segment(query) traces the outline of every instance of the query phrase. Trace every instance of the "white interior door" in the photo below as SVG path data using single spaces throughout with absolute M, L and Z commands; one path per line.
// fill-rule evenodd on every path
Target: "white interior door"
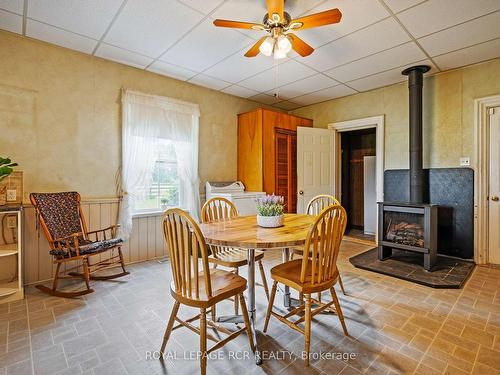
M 489 263 L 500 264 L 500 107 L 490 109 L 489 124 L 489 144 L 489 197 L 488 201 L 489 243 Z
M 305 127 L 297 127 L 297 213 L 304 213 L 308 202 L 315 196 L 319 194 L 333 194 L 335 189 L 334 159 L 335 151 L 335 137 L 334 130 Z

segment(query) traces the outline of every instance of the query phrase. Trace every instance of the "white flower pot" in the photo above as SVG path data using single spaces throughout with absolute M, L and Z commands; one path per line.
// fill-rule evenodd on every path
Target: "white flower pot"
M 262 227 L 270 228 L 274 228 L 282 226 L 284 221 L 284 215 L 274 216 L 263 216 L 257 215 L 257 224 Z

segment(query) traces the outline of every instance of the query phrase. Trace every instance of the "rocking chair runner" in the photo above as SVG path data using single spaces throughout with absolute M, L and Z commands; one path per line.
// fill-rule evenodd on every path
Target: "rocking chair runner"
M 56 266 L 52 289 L 42 284 L 36 285 L 39 290 L 55 296 L 66 297 L 74 297 L 83 295 L 93 292 L 89 285 L 89 280 L 107 280 L 130 274 L 125 269 L 121 248 L 122 239 L 116 237 L 118 225 L 114 225 L 94 231 L 88 231 L 80 202 L 80 195 L 76 192 L 62 192 L 60 193 L 30 193 L 30 199 L 35 209 L 39 221 L 50 247 L 50 253 L 53 257 L 53 262 Z M 87 288 L 79 291 L 65 292 L 58 290 L 58 281 L 63 278 L 83 278 Z M 122 272 L 112 275 L 94 276 L 93 273 L 106 269 L 113 268 L 121 265 Z M 108 251 L 112 252 L 110 257 L 92 264 L 88 258 Z M 62 264 L 77 261 L 77 265 L 65 270 L 66 275 L 60 276 Z M 80 266 L 84 269 L 82 273 L 76 272 Z M 114 254 L 116 248 L 118 255 Z

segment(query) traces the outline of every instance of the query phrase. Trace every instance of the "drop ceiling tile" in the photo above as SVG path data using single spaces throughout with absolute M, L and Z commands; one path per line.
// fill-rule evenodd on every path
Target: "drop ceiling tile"
M 67 48 L 86 53 L 92 53 L 98 42 L 96 40 L 76 34 L 42 23 L 28 19 L 26 26 L 26 35 L 33 38 L 41 40 Z
M 420 48 L 413 42 L 409 42 L 393 48 L 341 66 L 325 72 L 329 76 L 342 82 L 346 82 L 383 71 L 389 69 L 401 66 L 427 58 Z
M 438 55 L 466 47 L 489 40 L 500 37 L 500 11 L 481 17 L 451 28 L 419 39 L 419 42 L 426 51 L 432 56 Z
M 281 101 L 273 106 L 283 110 L 288 111 L 294 110 L 301 107 L 302 105 L 289 101 Z
M 387 11 L 378 1 L 368 0 L 359 0 L 355 1 L 349 0 L 329 0 L 307 13 L 315 13 L 325 11 L 334 8 L 338 8 L 342 13 L 342 18 L 340 23 L 301 31 L 294 32 L 309 44 L 315 48 L 328 42 L 339 38 L 352 32 L 389 16 Z
M 197 74 L 197 72 L 178 66 L 174 65 L 158 60 L 153 63 L 152 65 L 147 68 L 147 70 L 163 75 L 177 79 L 185 81 Z
M 266 12 L 265 1 L 233 0 L 226 2 L 214 11 L 210 16 L 214 19 L 224 19 L 255 23 L 261 23 Z M 257 31 L 240 29 L 240 32 L 255 39 L 261 37 L 265 33 Z
M 386 4 L 393 11 L 391 12 L 397 13 L 423 2 L 428 0 L 383 0 Z
M 346 86 L 341 84 L 333 87 L 328 88 L 294 98 L 293 99 L 294 102 L 299 104 L 305 106 L 320 102 L 337 98 L 354 94 L 356 93 L 356 91 Z
M 143 69 L 153 61 L 151 58 L 129 51 L 113 46 L 109 45 L 105 43 L 101 43 L 96 51 L 95 56 L 97 56 L 124 64 Z
M 260 54 L 252 58 L 245 57 L 246 48 L 245 48 L 210 68 L 205 71 L 205 73 L 213 77 L 219 78 L 229 82 L 236 83 L 263 71 L 272 68 L 274 64 L 274 60 L 272 58 L 264 56 Z M 281 63 L 282 59 L 278 61 Z
M 214 26 L 211 19 L 207 19 L 200 24 L 185 37 L 176 44 L 160 57 L 160 60 L 178 65 L 200 72 L 206 69 L 232 54 L 254 43 L 253 39 L 249 38 L 242 34 L 230 29 L 224 28 L 219 28 Z
M 183 35 L 197 24 L 204 17 L 200 13 L 176 1 L 152 0 L 145 1 L 137 0 L 129 0 L 126 4 L 120 15 L 111 28 L 105 39 L 107 43 L 133 51 L 151 57 L 157 57 L 160 55 Z
M 1 10 L 0 11 L 0 29 L 6 30 L 12 32 L 21 34 L 22 32 L 22 17 L 18 15 L 8 12 Z
M 208 14 L 225 1 L 223 0 L 180 0 L 181 2 L 202 13 L 207 14 Z
M 23 14 L 24 4 L 24 0 L 0 0 L 0 10 L 5 10 L 16 13 L 16 14 L 21 15 Z
M 407 67 L 414 65 L 430 65 L 431 69 L 428 74 L 428 75 L 436 72 L 437 70 L 429 60 L 422 61 L 416 62 L 415 63 L 406 65 L 406 66 L 393 69 L 366 77 L 351 81 L 346 84 L 358 91 L 366 91 L 371 90 L 377 88 L 386 86 L 405 81 L 407 80 L 407 77 L 401 74 L 402 70 L 403 70 Z
M 237 85 L 233 85 L 221 90 L 224 92 L 233 95 L 245 98 L 256 95 L 259 93 L 257 92 Z
M 409 41 L 409 37 L 394 19 L 390 18 L 380 22 L 330 43 L 318 49 L 311 55 L 301 60 L 306 64 L 320 71 L 325 71 L 332 68 L 387 49 Z
M 301 79 L 315 74 L 316 72 L 310 68 L 293 60 L 290 60 L 278 66 L 276 68 L 270 69 L 247 79 L 239 83 L 239 85 L 258 91 L 267 91 L 272 89 Z
M 320 90 L 329 87 L 334 86 L 340 83 L 322 74 L 316 74 L 316 75 L 282 86 L 278 88 L 278 93 L 281 99 L 289 99 L 312 92 Z M 272 95 L 274 90 L 272 90 L 267 93 Z
M 268 105 L 272 105 L 277 103 L 277 99 L 273 96 L 261 93 L 254 96 L 248 98 L 248 99 L 264 104 Z
M 439 67 L 443 70 L 451 69 L 484 61 L 491 59 L 500 57 L 500 39 L 496 39 L 491 41 L 446 54 L 434 58 L 434 60 Z
M 200 74 L 190 79 L 189 82 L 194 84 L 212 89 L 216 90 L 220 90 L 230 85 L 230 83 L 202 74 Z
M 417 6 L 400 13 L 398 17 L 408 30 L 416 39 L 429 34 L 455 25 L 496 10 L 500 9 L 500 1 L 496 0 L 430 0 Z
M 111 0 L 107 1 L 97 0 L 88 0 L 84 1 L 76 0 L 46 0 L 42 1 L 36 0 L 30 0 L 28 4 L 28 17 L 72 32 L 96 39 L 100 39 L 113 19 L 122 4 L 122 0 Z

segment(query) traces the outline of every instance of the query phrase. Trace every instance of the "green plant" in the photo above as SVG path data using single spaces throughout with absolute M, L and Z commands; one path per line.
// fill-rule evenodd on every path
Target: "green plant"
M 267 195 L 261 198 L 257 198 L 257 207 L 256 205 L 258 215 L 263 216 L 279 216 L 283 214 L 285 205 L 283 196 L 277 196 L 273 195 Z
M 10 158 L 6 158 L 0 157 L 0 181 L 11 174 L 13 171 L 13 167 L 17 166 L 19 164 L 15 163 L 12 163 L 11 159 Z

